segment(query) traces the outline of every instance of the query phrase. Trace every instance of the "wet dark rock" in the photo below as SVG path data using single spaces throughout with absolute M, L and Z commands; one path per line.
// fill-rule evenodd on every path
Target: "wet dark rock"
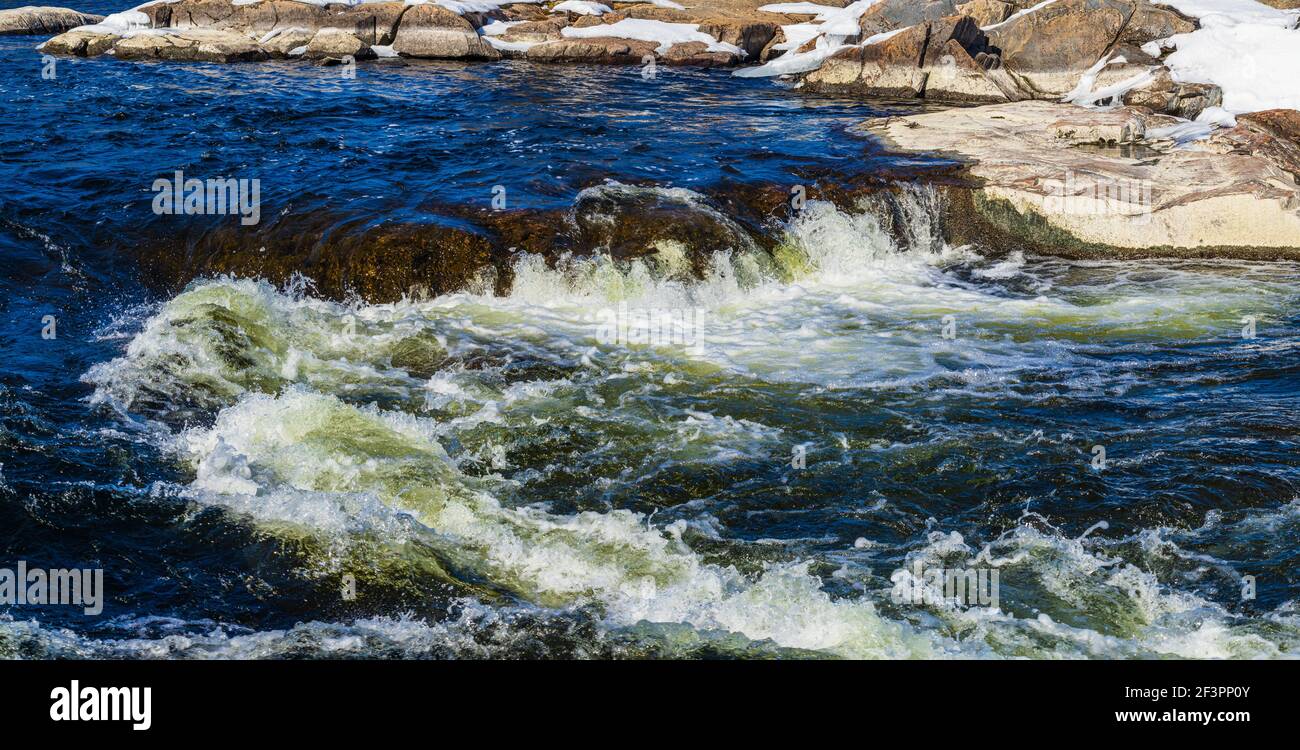
M 699 30 L 717 38 L 720 42 L 734 45 L 745 51 L 747 60 L 756 60 L 773 39 L 779 29 L 779 25 L 771 22 L 721 19 L 707 20 L 699 25 Z
M 758 245 L 745 229 L 702 196 L 682 190 L 666 190 L 617 185 L 609 185 L 585 190 L 578 196 L 573 213 L 579 245 L 592 251 L 598 250 L 620 260 L 655 254 L 664 242 L 679 243 L 688 252 L 697 273 L 701 273 L 715 253 L 727 253 L 757 249 Z
M 312 279 L 319 293 L 337 300 L 355 295 L 372 302 L 394 301 L 403 297 L 425 297 L 469 289 L 493 290 L 498 279 L 497 268 L 507 263 L 505 254 L 495 249 L 487 235 L 465 228 L 440 224 L 387 224 L 367 227 L 359 222 L 339 222 L 339 217 L 327 212 L 291 214 L 255 232 L 226 225 L 211 228 L 189 239 L 182 250 L 170 239 L 143 244 L 139 259 L 148 279 L 174 290 L 194 279 L 225 274 L 261 278 L 282 285 L 300 274 Z
M 194 279 L 224 274 L 263 278 L 282 285 L 300 274 L 312 280 L 316 294 L 340 300 L 354 295 L 373 303 L 471 290 L 506 294 L 512 286 L 514 265 L 521 254 L 539 255 L 552 265 L 565 256 L 604 254 L 621 261 L 653 256 L 666 250 L 687 259 L 687 273 L 702 278 L 716 253 L 768 252 L 776 245 L 782 223 L 790 217 L 790 186 L 733 183 L 708 196 L 685 190 L 608 184 L 582 190 L 571 209 L 497 211 L 478 207 L 440 205 L 431 207 L 439 218 L 423 223 L 375 225 L 326 210 L 287 213 L 271 223 L 251 229 L 223 223 L 192 231 L 178 240 L 169 235 L 141 243 L 138 255 L 145 277 L 172 293 Z M 829 190 L 811 185 L 808 199 L 832 199 L 849 208 L 863 191 L 837 184 Z

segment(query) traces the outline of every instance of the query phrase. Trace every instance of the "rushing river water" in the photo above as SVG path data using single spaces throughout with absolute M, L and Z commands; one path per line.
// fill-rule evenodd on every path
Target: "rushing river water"
M 0 124 L 5 154 L 0 173 L 0 567 L 103 568 L 108 598 L 99 617 L 73 607 L 0 605 L 0 655 L 145 657 L 422 656 L 1279 657 L 1300 647 L 1300 453 L 1300 265 L 1223 261 L 1074 262 L 944 245 L 941 195 L 911 182 L 846 208 L 815 200 L 772 232 L 775 253 L 742 243 L 708 259 L 700 281 L 678 244 L 641 260 L 519 258 L 509 296 L 466 293 L 386 304 L 321 300 L 305 281 L 280 287 L 251 278 L 211 278 L 159 297 L 132 259 L 135 245 L 184 229 L 189 218 L 152 214 L 150 183 L 173 173 L 261 178 L 264 217 L 324 207 L 381 221 L 419 218 L 429 205 L 488 203 L 499 184 L 520 207 L 563 210 L 586 192 L 644 195 L 712 212 L 706 193 L 721 182 L 794 184 L 812 175 L 908 170 L 846 130 L 885 107 L 801 96 L 771 83 L 669 68 L 650 81 L 631 68 L 362 64 L 354 80 L 309 64 L 175 65 L 59 60 L 55 79 L 43 78 L 32 38 L 0 38 Z M 995 571 L 997 603 L 899 595 L 918 571 Z M 646 310 L 673 314 L 682 334 L 646 342 L 621 336 Z

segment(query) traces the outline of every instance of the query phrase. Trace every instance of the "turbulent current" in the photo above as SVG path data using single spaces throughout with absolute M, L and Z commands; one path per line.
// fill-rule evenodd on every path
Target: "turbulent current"
M 0 388 L 0 562 L 105 568 L 109 602 L 100 618 L 61 608 L 0 607 L 0 656 L 217 657 L 749 657 L 949 658 L 1290 657 L 1300 648 L 1300 454 L 1300 266 L 1222 261 L 1069 261 L 944 244 L 941 194 L 911 182 L 848 206 L 813 200 L 770 232 L 771 251 L 745 241 L 698 261 L 671 240 L 641 258 L 517 256 L 508 294 L 476 290 L 384 304 L 324 299 L 305 278 L 281 285 L 238 275 L 199 278 L 177 294 L 151 295 L 112 250 L 130 241 L 68 211 L 7 165 L 6 174 L 27 193 L 4 199 L 5 360 Z M 837 101 L 737 113 L 733 122 L 790 122 L 822 133 L 776 135 L 761 170 L 797 170 L 827 155 L 816 139 L 850 138 L 836 127 L 872 113 Z M 996 571 L 997 604 L 935 596 L 899 598 L 916 570 Z M 244 112 L 193 112 L 304 163 L 333 145 L 299 141 L 299 124 L 270 136 Z M 55 192 L 147 204 L 147 182 L 120 184 L 70 163 Z M 144 88 L 163 75 L 220 81 L 230 69 L 179 65 L 180 73 L 110 62 L 77 64 L 68 77 L 89 76 L 93 64 Z M 639 190 L 700 207 L 713 205 L 683 178 L 704 142 L 687 137 L 672 173 Z M 726 107 L 730 96 L 792 98 L 793 93 L 683 72 L 719 102 L 662 106 Z M 385 72 L 425 81 L 452 75 L 509 91 L 514 84 L 454 67 Z M 631 190 L 613 173 L 556 188 L 571 203 L 585 190 Z M 600 107 L 557 104 L 558 131 L 586 128 Z M 590 135 L 598 150 L 624 136 L 613 116 Z M 357 99 L 312 89 L 312 107 L 346 107 Z M 655 162 L 654 150 L 627 158 L 640 185 Z M 630 97 L 637 86 L 603 71 L 597 83 Z M 45 313 L 65 320 L 56 341 L 39 337 Z M 287 91 L 245 93 L 283 106 Z M 130 153 L 138 136 L 107 135 Z M 112 91 L 86 94 L 111 110 Z M 25 93 L 5 93 L 6 115 Z M 307 187 L 328 195 L 322 172 Z

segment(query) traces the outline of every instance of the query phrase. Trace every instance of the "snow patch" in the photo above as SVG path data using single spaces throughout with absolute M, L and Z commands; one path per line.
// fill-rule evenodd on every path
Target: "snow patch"
M 744 57 L 744 51 L 732 44 L 721 42 L 712 36 L 699 31 L 697 24 L 673 23 L 640 19 L 625 19 L 615 23 L 580 28 L 566 27 L 561 32 L 565 38 L 589 38 L 612 37 L 659 43 L 656 53 L 665 54 L 671 46 L 681 43 L 699 42 L 706 43 L 708 52 L 730 52 Z
M 1113 107 L 1120 103 L 1122 96 L 1129 91 L 1149 83 L 1154 79 L 1157 68 L 1149 67 L 1129 78 L 1098 90 L 1094 90 L 1097 77 L 1104 68 L 1113 64 L 1126 64 L 1127 60 L 1122 56 L 1113 57 L 1107 56 L 1095 64 L 1083 74 L 1075 88 L 1064 97 L 1062 101 L 1083 106 L 1098 106 Z
M 493 36 L 485 36 L 482 38 L 493 47 L 500 51 L 516 52 L 525 53 L 539 42 L 512 42 L 503 40 Z
M 512 27 L 526 22 L 523 21 L 501 21 L 493 21 L 485 25 L 478 29 L 479 34 L 483 36 L 498 36 L 504 34 Z
M 1235 127 L 1237 118 L 1221 107 L 1208 107 L 1193 121 L 1185 121 L 1169 126 L 1146 130 L 1146 140 L 1170 140 L 1180 147 L 1207 137 L 1219 127 Z
M 588 0 L 564 0 L 551 8 L 551 12 L 568 12 L 580 15 L 601 16 L 607 13 L 612 12 L 612 8 L 606 5 Z
M 646 3 L 659 7 L 680 10 L 685 10 L 684 6 L 670 0 L 626 0 L 627 2 L 635 4 Z
M 1223 17 L 1217 17 L 1216 23 L 1206 25 L 1202 18 L 1202 28 L 1187 34 L 1176 35 L 1167 41 L 1176 49 L 1164 59 L 1175 81 L 1213 83 L 1223 90 L 1223 107 L 1236 113 L 1276 108 L 1300 109 L 1300 31 L 1271 24 L 1249 23 L 1223 23 Z
M 742 69 L 732 73 L 738 77 L 767 77 L 807 72 L 818 69 L 825 60 L 839 50 L 853 45 L 847 41 L 860 36 L 859 20 L 863 14 L 882 0 L 858 0 L 842 8 L 819 6 L 813 3 L 781 3 L 761 6 L 760 10 L 775 12 L 795 12 L 791 11 L 771 11 L 771 9 L 781 7 L 821 8 L 814 23 L 782 26 L 787 41 L 773 48 L 787 50 L 784 54 L 758 67 Z M 869 37 L 862 45 L 875 43 L 898 33 L 901 29 Z M 797 49 L 813 39 L 817 39 L 813 49 L 796 53 Z
M 823 5 L 811 2 L 785 2 L 759 6 L 758 11 L 797 15 L 816 15 L 818 20 L 822 20 L 830 13 L 843 9 L 836 6 Z

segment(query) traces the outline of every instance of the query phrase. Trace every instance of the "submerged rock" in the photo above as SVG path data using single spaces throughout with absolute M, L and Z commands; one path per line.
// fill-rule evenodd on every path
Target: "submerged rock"
M 603 252 L 619 260 L 656 254 L 667 242 L 683 249 L 698 276 L 715 253 L 756 252 L 759 246 L 745 229 L 701 195 L 690 190 L 610 184 L 583 190 L 577 198 L 574 209 L 574 220 L 578 229 L 578 245 L 590 252 Z
M 138 252 L 142 267 L 154 282 L 173 289 L 182 287 L 195 278 L 225 274 L 266 279 L 280 285 L 301 274 L 311 278 L 320 294 L 337 300 L 355 295 L 372 302 L 387 302 L 402 298 L 430 296 L 468 289 L 492 290 L 505 257 L 484 234 L 440 224 L 387 224 L 369 227 L 355 222 L 339 224 L 338 215 L 322 212 L 291 214 L 253 232 L 228 226 L 217 226 L 189 239 L 181 249 L 173 239 L 143 244 Z
M 25 6 L 16 8 L 0 10 L 0 35 L 18 35 L 57 34 L 79 26 L 97 23 L 103 20 L 102 16 L 87 14 L 66 8 L 45 6 Z
M 744 256 L 751 268 L 767 265 L 778 240 L 780 218 L 788 214 L 789 189 L 778 186 L 735 185 L 715 198 L 685 189 L 608 183 L 581 190 L 570 209 L 499 211 L 461 205 L 441 205 L 426 222 L 376 223 L 324 209 L 280 212 L 273 222 L 250 229 L 227 223 L 199 225 L 177 237 L 174 231 L 138 244 L 137 256 L 147 278 L 170 293 L 199 278 L 228 274 L 285 283 L 300 274 L 312 279 L 317 294 L 337 300 L 357 296 L 374 303 L 463 291 L 506 293 L 512 287 L 515 263 L 523 255 L 535 255 L 554 266 L 568 257 L 605 256 L 621 262 L 642 258 L 665 275 L 684 280 L 704 278 L 720 254 L 733 258 Z M 856 196 L 848 196 L 845 205 L 855 204 Z
M 901 150 L 951 153 L 969 162 L 968 173 L 977 183 L 969 189 L 968 211 L 959 224 L 956 241 L 976 241 L 1012 249 L 1032 249 L 1071 256 L 1166 255 L 1300 258 L 1300 196 L 1295 176 L 1271 156 L 1262 130 L 1254 135 L 1260 139 L 1241 152 L 1210 144 L 1201 149 L 1162 149 L 1148 138 L 1149 131 L 1175 121 L 1129 108 L 1094 110 L 1036 100 L 873 121 L 866 128 Z

